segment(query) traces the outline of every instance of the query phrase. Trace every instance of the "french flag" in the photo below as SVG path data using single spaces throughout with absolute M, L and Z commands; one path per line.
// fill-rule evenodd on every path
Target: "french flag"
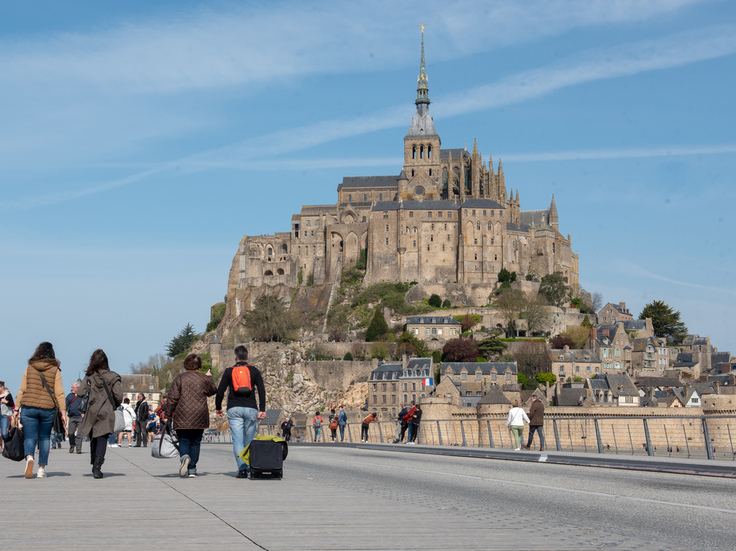
M 433 378 L 424 378 L 422 381 L 422 385 L 425 386 L 432 386 L 434 385 Z

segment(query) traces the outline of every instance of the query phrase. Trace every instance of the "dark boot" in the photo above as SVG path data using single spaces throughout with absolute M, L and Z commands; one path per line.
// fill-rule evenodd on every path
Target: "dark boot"
M 96 457 L 94 461 L 93 470 L 93 475 L 95 479 L 103 478 L 103 474 L 101 470 L 101 467 L 104 462 L 104 458 L 100 457 Z

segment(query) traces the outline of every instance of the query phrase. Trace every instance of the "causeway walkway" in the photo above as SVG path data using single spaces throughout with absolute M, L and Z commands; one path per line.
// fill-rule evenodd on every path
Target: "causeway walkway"
M 3 549 L 31 550 L 40 549 L 107 550 L 154 549 L 162 547 L 179 551 L 210 549 L 322 550 L 327 549 L 484 549 L 483 541 L 473 541 L 474 525 L 421 527 L 422 519 L 406 515 L 407 506 L 383 489 L 384 496 L 370 495 L 356 487 L 329 487 L 313 479 L 307 466 L 320 460 L 320 448 L 353 448 L 351 455 L 366 449 L 364 457 L 392 459 L 422 453 L 426 461 L 440 461 L 440 454 L 487 458 L 490 469 L 502 469 L 504 460 L 597 466 L 608 460 L 611 467 L 736 477 L 736 464 L 730 462 L 563 453 L 375 444 L 295 444 L 290 449 L 290 457 L 299 468 L 291 469 L 287 457 L 284 480 L 236 480 L 235 465 L 230 444 L 204 444 L 198 479 L 179 478 L 177 460 L 152 459 L 149 448 L 110 448 L 103 468 L 104 478 L 98 481 L 92 478 L 86 442 L 83 455 L 69 454 L 68 449 L 52 450 L 46 479 L 24 479 L 23 464 L 0 459 L 0 492 L 3 504 L 1 539 Z M 491 548 L 526 549 L 536 540 L 529 532 L 510 529 L 503 532 L 503 545 Z M 477 539 L 488 526 L 477 524 Z M 545 548 L 545 539 L 538 539 L 534 548 Z M 401 536 L 410 528 L 414 535 L 411 540 Z

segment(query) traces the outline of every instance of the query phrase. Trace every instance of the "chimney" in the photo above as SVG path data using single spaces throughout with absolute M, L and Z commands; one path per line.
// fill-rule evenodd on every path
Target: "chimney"
M 624 302 L 619 302 L 619 305 L 625 312 L 626 308 L 626 303 Z
M 565 352 L 569 352 L 570 348 L 569 349 L 569 345 L 564 345 L 564 350 Z

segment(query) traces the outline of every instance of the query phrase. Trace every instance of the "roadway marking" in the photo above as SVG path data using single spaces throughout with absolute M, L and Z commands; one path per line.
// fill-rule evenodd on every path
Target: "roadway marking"
M 399 466 L 390 466 L 396 469 L 426 473 L 426 474 L 441 475 L 499 483 L 534 488 L 539 488 L 578 494 L 582 494 L 607 498 L 615 498 L 632 501 L 646 503 L 664 505 L 668 505 L 677 507 L 732 514 L 736 514 L 736 510 L 690 504 L 686 504 L 659 500 L 642 498 L 584 490 L 573 489 L 569 488 L 539 484 L 513 481 L 474 475 L 467 475 L 456 473 L 452 473 L 445 471 L 438 471 Z M 387 464 L 381 464 L 361 462 L 361 464 L 376 466 L 386 468 Z M 343 460 L 335 460 L 341 462 L 350 463 L 354 462 Z

